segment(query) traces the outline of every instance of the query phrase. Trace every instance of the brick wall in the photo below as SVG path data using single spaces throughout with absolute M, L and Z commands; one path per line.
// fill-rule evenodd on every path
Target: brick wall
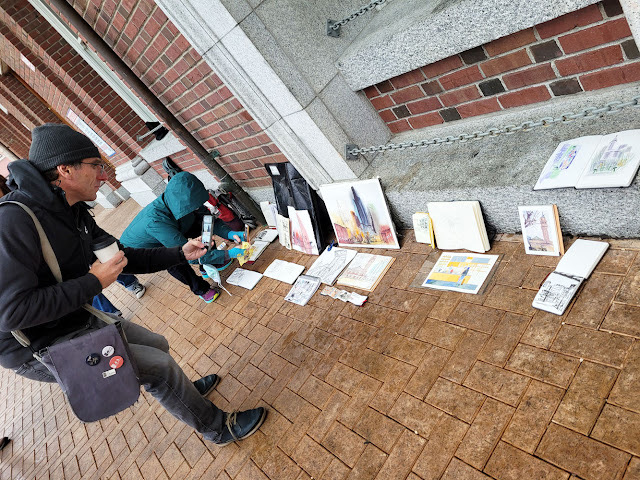
M 618 1 L 607 0 L 439 61 L 366 88 L 364 92 L 393 133 L 416 129 L 520 106 L 547 101 L 557 97 L 576 94 L 640 80 L 640 55 Z
M 27 158 L 29 147 L 31 143 L 31 139 L 30 130 L 25 127 L 11 112 L 11 107 L 2 99 L 0 101 L 10 113 L 6 114 L 0 109 L 0 140 L 2 144 L 19 158 Z
M 135 2 L 124 0 L 69 0 L 72 5 L 184 125 L 208 151 L 217 150 L 223 155 L 217 159 L 229 174 L 243 187 L 263 187 L 272 185 L 264 167 L 265 163 L 287 161 L 284 156 L 220 79 L 152 0 L 142 0 Z M 183 154 L 173 157 L 179 166 L 188 170 L 202 169 L 202 163 L 192 154 Z M 155 168 L 164 174 L 156 163 Z

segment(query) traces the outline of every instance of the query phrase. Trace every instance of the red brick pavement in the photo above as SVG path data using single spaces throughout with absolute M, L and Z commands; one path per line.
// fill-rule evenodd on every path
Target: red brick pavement
M 315 294 L 309 305 L 301 307 L 283 301 L 290 286 L 264 277 L 252 292 L 229 285 L 232 296 L 225 294 L 208 306 L 165 272 L 141 276 L 148 293 L 139 301 L 119 286 L 108 287 L 107 294 L 125 315 L 168 338 L 172 354 L 192 379 L 216 371 L 223 379 L 210 398 L 222 409 L 243 409 L 264 405 L 270 413 L 259 432 L 238 444 L 220 447 L 202 440 L 193 430 L 171 417 L 144 391 L 136 405 L 110 419 L 85 425 L 74 418 L 58 386 L 31 382 L 3 369 L 0 374 L 0 433 L 14 440 L 0 455 L 0 478 L 75 479 L 186 479 L 487 479 L 640 479 L 640 241 L 612 241 L 612 246 L 569 310 L 561 318 L 529 307 L 542 278 L 555 266 L 557 258 L 525 255 L 519 237 L 503 235 L 490 251 L 504 256 L 485 293 L 478 296 L 413 288 L 409 285 L 424 261 L 439 254 L 414 240 L 411 230 L 403 237 L 401 250 L 375 251 L 397 259 L 362 308 Z M 111 212 L 98 211 L 99 223 L 118 235 L 137 210 L 132 201 Z M 275 242 L 252 267 L 262 272 L 275 257 L 309 266 L 315 258 L 281 249 Z

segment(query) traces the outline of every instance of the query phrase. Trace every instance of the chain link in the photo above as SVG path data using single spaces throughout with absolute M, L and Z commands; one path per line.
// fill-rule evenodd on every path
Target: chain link
M 332 30 L 338 30 L 342 26 L 358 17 L 366 13 L 374 8 L 379 5 L 386 3 L 387 0 L 374 0 L 353 13 L 346 18 L 337 22 L 333 23 L 329 28 Z
M 594 107 L 587 107 L 576 113 L 570 112 L 563 113 L 558 117 L 546 117 L 542 118 L 537 121 L 526 121 L 518 125 L 506 125 L 500 128 L 491 128 L 484 132 L 476 131 L 470 134 L 462 134 L 455 136 L 448 136 L 444 138 L 436 137 L 430 140 L 404 142 L 399 144 L 389 143 L 384 145 L 374 146 L 366 148 L 358 148 L 350 150 L 348 154 L 355 155 L 369 153 L 388 151 L 399 150 L 445 144 L 464 143 L 471 140 L 476 140 L 488 137 L 496 137 L 500 135 L 510 135 L 519 132 L 527 132 L 533 129 L 541 126 L 548 127 L 555 124 L 561 123 L 565 123 L 584 118 L 591 118 L 606 114 L 614 114 L 619 112 L 628 107 L 637 106 L 640 104 L 640 96 L 637 96 L 626 102 L 618 101 L 613 101 L 600 108 Z

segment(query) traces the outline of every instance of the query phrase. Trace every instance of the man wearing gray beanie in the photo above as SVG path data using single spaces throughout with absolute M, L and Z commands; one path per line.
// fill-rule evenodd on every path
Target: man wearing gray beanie
M 32 356 L 32 352 L 100 328 L 106 324 L 81 307 L 117 279 L 119 273 L 150 273 L 163 270 L 175 265 L 199 258 L 207 252 L 201 241 L 190 240 L 181 247 L 142 249 L 122 247 L 114 257 L 104 263 L 97 260 L 90 246 L 110 236 L 96 224 L 85 202 L 95 200 L 99 186 L 106 179 L 105 166 L 98 150 L 89 138 L 65 125 L 47 124 L 33 129 L 29 159 L 9 163 L 11 192 L 0 199 L 0 366 L 14 370 L 17 374 L 36 381 L 55 382 L 55 378 L 44 365 Z M 202 434 L 205 439 L 221 445 L 247 437 L 256 431 L 264 420 L 267 411 L 262 407 L 248 411 L 226 414 L 205 397 L 217 385 L 219 378 L 214 373 L 192 383 L 169 353 L 169 345 L 165 338 L 131 322 L 122 320 L 122 324 L 132 356 L 137 366 L 140 383 L 173 415 Z M 29 207 L 39 220 L 58 260 L 63 281 L 58 284 L 43 257 L 39 236 L 32 220 L 24 210 L 10 201 L 19 202 Z M 31 342 L 30 348 L 22 346 L 12 335 L 12 330 L 21 330 Z

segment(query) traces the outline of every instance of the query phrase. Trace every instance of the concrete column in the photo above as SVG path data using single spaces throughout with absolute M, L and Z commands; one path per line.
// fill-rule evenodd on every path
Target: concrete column
M 640 2 L 637 0 L 619 0 L 622 7 L 636 44 L 640 47 Z

